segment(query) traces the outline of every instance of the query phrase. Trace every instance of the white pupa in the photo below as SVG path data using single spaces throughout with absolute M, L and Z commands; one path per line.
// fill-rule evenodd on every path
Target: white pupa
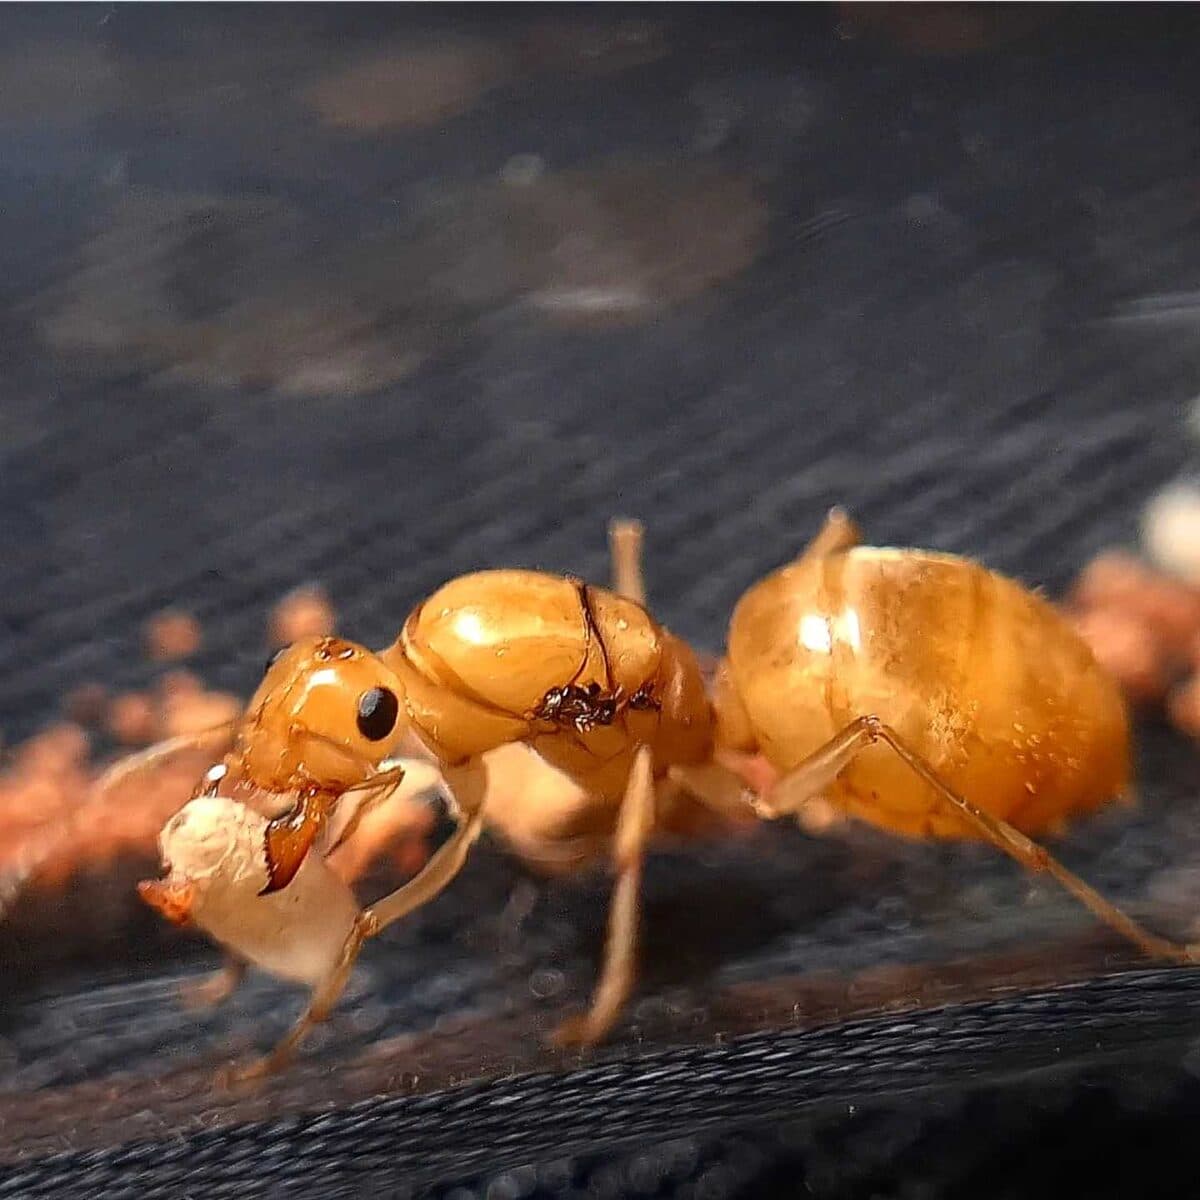
M 350 887 L 335 873 L 320 853 L 309 853 L 289 886 L 275 893 L 260 895 L 269 881 L 264 850 L 268 819 L 240 802 L 223 796 L 194 798 L 165 825 L 158 842 L 167 877 L 142 887 L 143 896 L 174 920 L 195 925 L 238 957 L 279 977 L 316 986 L 332 968 L 360 910 Z
M 255 808 L 229 796 L 207 795 L 191 800 L 164 826 L 158 842 L 166 877 L 140 885 L 141 896 L 173 922 L 195 925 L 239 958 L 281 978 L 314 986 L 325 978 L 337 960 L 361 907 L 350 887 L 317 847 L 306 856 L 296 875 L 284 889 L 265 895 L 260 894 L 269 881 L 264 848 L 269 817 L 257 809 L 271 808 L 266 795 L 257 792 Z M 408 759 L 384 764 L 405 766 L 405 777 L 386 797 L 364 810 L 360 833 L 381 845 L 387 841 L 389 815 L 403 811 L 397 802 L 444 789 L 439 771 L 433 763 Z M 334 846 L 367 795 L 344 796 L 324 841 Z M 218 768 L 208 776 L 215 785 L 224 777 Z

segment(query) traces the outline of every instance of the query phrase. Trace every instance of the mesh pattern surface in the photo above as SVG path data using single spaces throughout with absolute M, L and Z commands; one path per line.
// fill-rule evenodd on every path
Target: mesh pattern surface
M 652 607 L 682 637 L 713 648 L 741 591 L 800 547 L 831 503 L 847 505 L 873 540 L 965 552 L 1056 593 L 1096 549 L 1132 538 L 1146 496 L 1191 463 L 1182 413 L 1200 390 L 1194 15 L 1128 11 L 1048 23 L 1021 42 L 925 58 L 847 31 L 832 14 L 624 13 L 389 14 L 317 8 L 284 12 L 24 11 L 4 32 L 0 188 L 7 235 L 0 244 L 0 722 L 13 740 L 47 722 L 65 690 L 84 678 L 141 685 L 140 625 L 167 603 L 194 609 L 208 633 L 200 668 L 214 684 L 248 692 L 261 668 L 263 613 L 284 590 L 312 579 L 329 588 L 348 636 L 384 645 L 414 602 L 448 577 L 484 565 L 532 566 L 603 578 L 605 520 L 626 513 L 646 520 Z M 540 1051 L 539 1035 L 590 986 L 603 922 L 604 880 L 535 885 L 489 846 L 454 889 L 368 957 L 340 1014 L 298 1071 L 254 1099 L 212 1096 L 214 1066 L 283 1032 L 294 1000 L 263 980 L 215 1015 L 184 1012 L 173 992 L 208 951 L 170 936 L 114 882 L 88 878 L 53 907 L 32 897 L 0 935 L 9 973 L 0 1020 L 0 1196 L 332 1195 L 463 1187 L 481 1194 L 757 1194 L 777 1162 L 819 1162 L 814 1146 L 854 1141 L 832 1108 L 799 1133 L 713 1137 L 716 1128 L 789 1119 L 805 1106 L 870 1100 L 864 1127 L 916 1178 L 910 1147 L 992 1100 L 966 1098 L 969 1084 L 1010 1079 L 1054 1069 L 1090 1069 L 1107 1054 L 1178 1067 L 1200 1025 L 1186 972 L 1108 973 L 1131 964 L 1067 903 L 983 850 L 905 845 L 861 829 L 821 842 L 773 828 L 737 846 L 657 856 L 648 873 L 644 987 L 617 1043 L 588 1065 Z M 1068 864 L 1139 913 L 1182 932 L 1200 894 L 1195 757 L 1172 735 L 1143 730 L 1141 808 L 1088 820 L 1061 847 Z M 932 1087 L 962 1097 L 921 1103 L 904 1138 L 886 1098 Z M 1161 1104 L 1196 1104 L 1187 1081 L 1161 1085 Z M 936 1190 L 984 1183 L 946 1166 Z M 902 1002 L 904 1019 L 866 1012 Z

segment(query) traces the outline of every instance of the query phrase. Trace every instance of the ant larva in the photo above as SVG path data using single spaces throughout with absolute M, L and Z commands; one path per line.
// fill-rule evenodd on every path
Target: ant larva
M 609 1033 L 634 985 L 642 860 L 654 834 L 692 829 L 705 812 L 729 824 L 798 815 L 814 798 L 895 833 L 921 838 L 986 840 L 1031 870 L 1047 872 L 1098 917 L 1150 956 L 1193 963 L 1197 951 L 1149 933 L 1030 839 L 1121 793 L 1129 777 L 1129 724 L 1120 692 L 1064 618 L 1045 599 L 970 560 L 934 552 L 863 547 L 848 516 L 836 509 L 800 558 L 751 587 L 735 607 L 724 657 L 710 680 L 692 651 L 644 609 L 639 526 L 619 522 L 612 527 L 615 591 L 532 571 L 490 570 L 451 580 L 411 613 L 394 645 L 379 653 L 328 636 L 299 641 L 273 660 L 236 733 L 226 771 L 258 788 L 299 798 L 282 817 L 242 819 L 216 786 L 168 826 L 161 845 L 173 882 L 144 885 L 147 898 L 176 918 L 190 914 L 236 953 L 280 971 L 280 959 L 319 945 L 296 977 L 313 986 L 309 1006 L 288 1036 L 251 1074 L 284 1065 L 311 1026 L 332 1012 L 363 942 L 432 898 L 454 879 L 485 824 L 504 828 L 526 785 L 536 788 L 550 816 L 524 843 L 567 868 L 606 850 L 616 873 L 602 970 L 589 1010 L 557 1029 L 559 1044 L 592 1044 Z M 324 864 L 310 850 L 344 796 L 359 792 L 355 813 L 375 803 L 404 776 L 390 759 L 413 736 L 440 773 L 458 816 L 458 827 L 419 874 L 394 893 L 360 910 L 340 895 L 321 905 Z M 256 866 L 240 875 L 236 903 L 206 914 L 187 891 L 200 830 L 223 820 L 254 830 Z M 777 778 L 765 791 L 753 789 L 764 759 Z M 252 917 L 256 904 L 269 904 L 273 917 Z

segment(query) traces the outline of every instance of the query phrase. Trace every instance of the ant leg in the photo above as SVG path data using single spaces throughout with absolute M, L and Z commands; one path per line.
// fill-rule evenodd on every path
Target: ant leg
M 667 777 L 685 792 L 687 796 L 730 827 L 736 828 L 758 820 L 760 814 L 758 796 L 768 791 L 774 782 L 774 773 L 761 757 L 724 751 L 721 762 L 670 768 Z M 819 794 L 808 798 L 796 811 L 797 821 L 805 831 L 815 836 L 822 836 L 848 818 Z
M 743 823 L 756 816 L 753 793 L 741 776 L 719 762 L 688 765 L 674 765 L 667 770 L 668 779 L 716 815 L 733 824 Z
M 822 557 L 852 548 L 861 542 L 861 533 L 857 525 L 841 507 L 835 507 L 829 510 L 822 528 L 796 561 L 804 561 Z
M 330 973 L 314 989 L 307 1008 L 292 1028 L 270 1053 L 245 1066 L 232 1068 L 226 1076 L 229 1082 L 238 1083 L 261 1078 L 279 1072 L 288 1065 L 305 1038 L 315 1025 L 327 1019 L 341 996 L 364 941 L 372 932 L 366 913 L 360 913 L 353 926 Z
M 152 768 L 188 750 L 204 748 L 208 743 L 215 743 L 216 747 L 225 747 L 232 744 L 237 724 L 236 718 L 190 734 L 174 736 L 151 745 L 138 752 L 122 757 L 108 767 L 95 782 L 92 791 L 93 796 L 102 797 L 131 776 Z
M 248 968 L 245 960 L 227 953 L 223 965 L 202 980 L 186 984 L 182 990 L 182 1000 L 185 1007 L 192 1009 L 203 1009 L 215 1007 L 231 997 L 243 981 Z
M 539 887 L 529 879 L 521 879 L 515 884 L 496 922 L 497 938 L 502 948 L 511 953 L 516 952 L 520 948 L 522 926 L 532 911 L 539 897 Z
M 412 880 L 363 911 L 363 918 L 370 926 L 367 936 L 374 936 L 389 925 L 401 919 L 433 899 L 452 882 L 464 865 L 470 850 L 482 831 L 483 815 L 481 809 L 468 814 L 453 833 L 432 856 L 424 868 Z
M 431 900 L 451 882 L 463 865 L 472 846 L 482 829 L 482 811 L 473 811 L 435 853 L 420 873 L 403 886 L 359 914 L 330 972 L 314 989 L 308 1006 L 291 1030 L 267 1056 L 233 1073 L 237 1082 L 276 1073 L 288 1064 L 311 1029 L 328 1018 L 341 996 L 364 942 L 390 924 Z
M 920 754 L 910 749 L 894 730 L 872 715 L 855 720 L 785 776 L 755 805 L 762 816 L 773 818 L 796 812 L 810 797 L 821 794 L 863 749 L 882 741 L 982 838 L 1036 874 L 1044 871 L 1109 927 L 1139 947 L 1147 956 L 1188 963 L 1200 961 L 1200 951 L 1152 934 L 1057 860 L 1049 852 L 1008 823 L 988 813 L 950 788 Z
M 642 565 L 642 553 L 644 526 L 638 521 L 617 518 L 611 522 L 609 528 L 610 553 L 612 568 L 614 589 L 619 595 L 644 607 L 646 603 L 646 595 Z
M 645 607 L 646 595 L 642 565 L 642 554 L 644 527 L 641 522 L 625 519 L 615 519 L 610 523 L 609 534 L 614 590 L 620 595 Z M 861 542 L 861 533 L 857 525 L 841 507 L 834 507 L 829 512 L 821 529 L 801 555 L 802 559 L 821 557 L 851 548 Z
M 373 786 L 343 793 L 334 819 L 342 819 L 342 810 L 347 809 L 344 820 L 324 853 L 331 867 L 348 883 L 353 883 L 389 848 L 406 837 L 424 839 L 433 820 L 433 809 L 420 803 L 422 797 L 445 789 L 441 772 L 433 763 L 407 762 L 398 783 L 394 772 L 388 771 L 370 781 Z
M 610 904 L 604 963 L 589 1009 L 584 1013 L 564 1021 L 552 1035 L 552 1041 L 559 1046 L 590 1045 L 602 1040 L 613 1026 L 633 989 L 635 981 L 642 866 L 646 845 L 654 828 L 655 816 L 655 796 L 650 747 L 640 746 L 634 759 L 623 799 L 613 843 L 613 850 L 617 876 Z

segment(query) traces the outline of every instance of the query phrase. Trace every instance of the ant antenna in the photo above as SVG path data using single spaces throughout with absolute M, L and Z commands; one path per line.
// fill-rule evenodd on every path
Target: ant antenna
M 240 718 L 234 718 L 202 730 L 161 740 L 136 753 L 122 757 L 105 770 L 94 784 L 94 796 L 102 796 L 129 777 L 152 767 L 190 749 L 199 749 L 219 735 L 233 734 Z

